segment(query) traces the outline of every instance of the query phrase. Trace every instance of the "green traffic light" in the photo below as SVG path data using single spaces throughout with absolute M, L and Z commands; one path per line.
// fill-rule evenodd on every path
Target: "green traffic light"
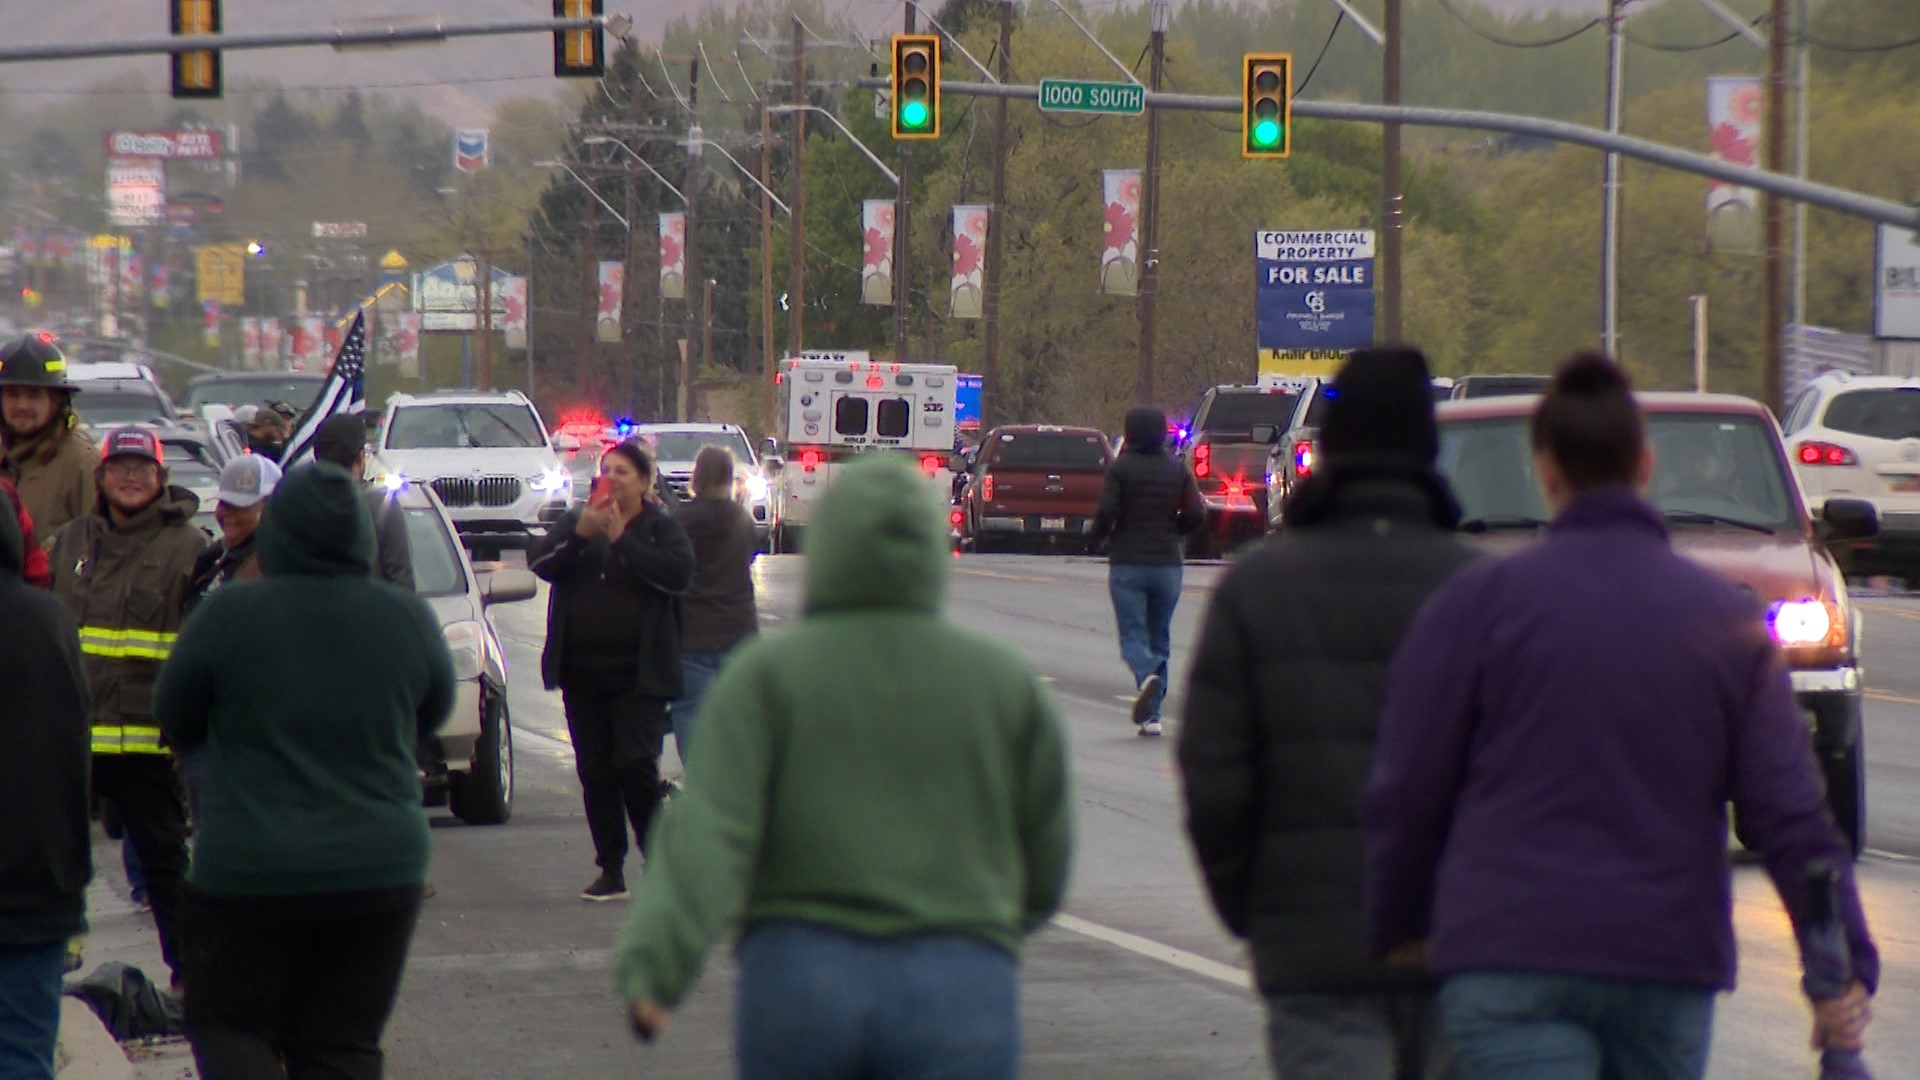
M 901 122 L 904 127 L 913 128 L 923 127 L 928 123 L 930 116 L 929 109 L 926 103 L 921 101 L 907 101 L 902 104 L 900 115 Z
M 1256 146 L 1263 147 L 1270 147 L 1275 145 L 1279 142 L 1282 132 L 1281 125 L 1276 121 L 1268 119 L 1257 122 L 1252 129 L 1252 139 Z

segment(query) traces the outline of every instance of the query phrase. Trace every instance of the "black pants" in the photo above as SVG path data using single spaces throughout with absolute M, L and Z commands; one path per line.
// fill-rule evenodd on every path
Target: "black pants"
M 176 983 L 185 979 L 181 944 L 186 871 L 188 867 L 187 814 L 181 783 L 170 755 L 162 754 L 98 754 L 91 761 L 94 798 L 115 803 L 128 840 L 132 843 L 145 879 L 163 953 Z
M 659 764 L 668 723 L 668 701 L 609 681 L 605 677 L 573 676 L 563 681 L 563 702 L 598 865 L 607 871 L 622 872 L 628 848 L 627 827 L 630 821 L 639 851 L 645 856 L 648 830 L 659 803 Z
M 284 1077 L 294 1080 L 376 1080 L 383 1073 L 382 1035 L 396 997 L 421 903 L 421 887 L 283 897 L 245 897 L 192 893 L 191 978 L 185 1000 L 187 1026 L 201 1080 L 255 1080 Z

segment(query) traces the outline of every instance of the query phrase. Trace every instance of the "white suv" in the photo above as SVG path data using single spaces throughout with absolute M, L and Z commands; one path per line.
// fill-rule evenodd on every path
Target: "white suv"
M 1876 538 L 1851 542 L 1844 565 L 1854 574 L 1885 573 L 1920 581 L 1920 379 L 1828 373 L 1817 378 L 1794 402 L 1782 424 L 1793 464 L 1812 511 L 1817 517 L 1830 497 L 1859 498 L 1874 504 L 1881 526 Z
M 678 423 L 638 425 L 630 432 L 652 450 L 661 473 L 661 480 L 674 500 L 683 502 L 691 499 L 691 476 L 698 451 L 707 446 L 716 446 L 730 452 L 735 460 L 735 499 L 748 510 L 754 524 L 756 541 L 761 550 L 765 550 L 773 520 L 769 481 L 762 471 L 750 439 L 741 427 L 731 424 Z
M 388 473 L 409 482 L 432 486 L 467 545 L 482 561 L 496 557 L 500 548 L 525 548 L 563 515 L 571 504 L 573 478 L 553 447 L 551 438 L 532 403 L 519 391 L 495 392 L 455 391 L 414 395 L 398 394 L 389 399 L 376 454 Z

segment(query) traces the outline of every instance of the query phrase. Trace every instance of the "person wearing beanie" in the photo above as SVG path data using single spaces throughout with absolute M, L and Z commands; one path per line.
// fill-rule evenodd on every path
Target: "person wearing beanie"
M 1305 1080 L 1370 1080 L 1447 1075 L 1430 980 L 1419 966 L 1379 962 L 1369 955 L 1364 916 L 1366 835 L 1360 811 L 1389 664 L 1425 598 L 1476 555 L 1452 535 L 1460 512 L 1435 464 L 1438 443 L 1427 363 L 1417 350 L 1388 348 L 1356 351 L 1336 376 L 1321 439 L 1321 464 L 1290 496 L 1284 533 L 1253 549 L 1228 569 L 1210 600 L 1193 663 L 1177 750 L 1189 835 L 1214 908 L 1229 931 L 1250 944 L 1257 984 L 1267 1003 L 1269 1045 L 1276 1075 Z
M 1581 353 L 1560 367 L 1530 418 L 1531 467 L 1552 520 L 1537 543 L 1462 571 L 1432 597 L 1407 633 L 1390 671 L 1364 809 L 1369 835 L 1366 918 L 1375 955 L 1420 954 L 1440 981 L 1439 1009 L 1464 1076 L 1609 1076 L 1694 1080 L 1707 1072 L 1717 994 L 1734 989 L 1736 954 L 1728 847 L 1729 812 L 1776 887 L 1806 960 L 1815 1049 L 1859 1052 L 1882 967 L 1852 871 L 1852 851 L 1828 808 L 1821 770 L 1778 647 L 1757 598 L 1675 549 L 1660 508 L 1646 499 L 1654 464 L 1643 415 L 1627 375 L 1605 354 Z M 1818 946 L 1810 875 L 1830 884 L 1834 956 Z M 1829 988 L 1818 975 L 1830 963 L 1850 972 Z
M 213 591 L 233 581 L 256 579 L 261 576 L 256 543 L 258 528 L 268 500 L 281 476 L 280 468 L 269 459 L 247 453 L 234 458 L 224 466 L 219 476 L 215 518 L 222 535 L 196 559 L 187 604 L 188 613 Z
M 187 622 L 154 692 L 154 711 L 170 743 L 199 757 L 198 816 L 189 886 L 196 936 L 190 942 L 186 1021 L 202 1077 L 279 1076 L 283 1060 L 295 1075 L 378 1076 L 381 1036 L 397 992 L 426 879 L 431 843 L 421 795 L 414 748 L 444 725 L 455 699 L 454 669 L 438 620 L 422 599 L 372 578 L 373 538 L 358 479 L 324 461 L 295 468 L 280 480 L 257 535 L 262 580 L 211 594 Z
M 1109 561 L 1109 587 L 1122 657 L 1132 674 L 1135 693 L 1131 716 L 1138 735 L 1157 738 L 1162 732 L 1160 713 L 1169 677 L 1172 618 L 1182 589 L 1185 536 L 1205 526 L 1206 506 L 1192 474 L 1166 452 L 1168 421 L 1160 410 L 1144 406 L 1131 409 L 1124 420 L 1125 447 L 1107 471 L 1091 531 L 1095 543 L 1106 542 Z
M 408 591 L 415 589 L 410 541 L 406 529 L 406 521 L 393 493 L 381 486 L 367 485 L 363 497 L 374 525 L 376 557 L 375 568 L 377 578 Z M 317 427 L 313 441 L 313 459 L 340 466 L 356 478 L 365 479 L 367 461 L 365 420 L 361 413 L 343 413 L 328 417 Z

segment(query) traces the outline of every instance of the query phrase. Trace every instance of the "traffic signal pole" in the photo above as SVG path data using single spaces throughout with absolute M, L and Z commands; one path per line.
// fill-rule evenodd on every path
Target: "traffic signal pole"
M 1380 338 L 1386 342 L 1400 342 L 1403 338 L 1402 306 L 1404 202 L 1402 178 L 1402 131 L 1400 123 L 1383 124 L 1383 198 L 1381 230 L 1381 317 Z M 1385 0 L 1384 19 L 1383 104 L 1394 106 L 1401 104 L 1402 62 L 1402 0 Z
M 1785 415 L 1784 366 L 1785 294 L 1784 199 L 1779 193 L 1769 193 L 1764 209 L 1764 236 L 1765 256 L 1763 326 L 1765 336 L 1764 403 L 1779 416 Z M 1771 11 L 1768 90 L 1764 129 L 1766 170 L 1777 173 L 1785 170 L 1788 125 L 1787 98 L 1790 23 L 1788 0 L 1772 0 Z
M 1154 372 L 1157 344 L 1158 243 L 1160 200 L 1160 115 L 1157 109 L 1147 108 L 1145 163 L 1142 176 L 1138 279 L 1139 352 L 1136 397 L 1141 404 L 1152 404 L 1155 394 Z M 1149 91 L 1160 92 L 1164 76 L 1165 34 L 1168 17 L 1168 0 L 1154 0 L 1151 11 Z
M 912 143 L 902 141 L 899 145 L 898 177 L 896 197 L 894 245 L 892 264 L 894 283 L 895 356 L 897 362 L 908 362 L 911 301 L 911 271 L 912 259 L 911 232 L 911 211 Z M 916 33 L 917 4 L 909 0 L 904 6 L 904 31 L 908 34 Z M 889 102 L 890 109 L 899 109 L 898 100 Z
M 797 355 L 803 350 L 805 281 L 804 177 L 804 163 L 806 143 L 806 110 L 797 108 L 792 113 L 792 134 L 790 178 L 790 248 L 788 298 L 789 329 L 787 343 L 788 356 Z M 793 104 L 807 105 L 805 47 L 805 27 L 796 13 L 792 18 Z

